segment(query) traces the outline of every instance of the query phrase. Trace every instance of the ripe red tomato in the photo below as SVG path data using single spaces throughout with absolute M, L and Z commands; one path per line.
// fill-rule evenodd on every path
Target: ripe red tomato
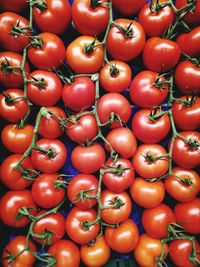
M 109 224 L 115 224 L 123 222 L 128 219 L 128 218 L 131 214 L 132 206 L 131 200 L 128 194 L 124 191 L 120 193 L 115 193 L 107 189 L 101 193 L 101 200 L 102 204 L 104 207 L 101 212 L 101 216 L 102 220 Z
M 28 190 L 21 190 L 19 191 L 9 191 L 3 195 L 3 196 L 0 201 L 0 218 L 3 223 L 9 226 L 19 228 L 29 224 L 29 219 L 25 216 L 19 214 L 19 209 L 26 207 L 26 208 L 30 208 L 29 213 L 33 216 L 36 212 L 36 206 L 34 202 L 33 201 L 31 192 Z
M 76 244 L 69 240 L 60 240 L 54 244 L 48 249 L 48 253 L 54 256 L 56 260 L 56 263 L 55 267 L 66 267 L 67 265 L 71 267 L 79 267 L 80 261 L 80 252 L 78 247 Z
M 131 185 L 130 192 L 131 196 L 136 203 L 142 207 L 147 209 L 149 208 L 153 208 L 161 204 L 164 199 L 165 195 L 165 187 L 163 183 L 161 181 L 149 182 L 142 178 L 139 177 L 135 179 L 132 186 Z
M 66 231 L 68 235 L 72 240 L 78 244 L 85 244 L 91 241 L 98 235 L 100 228 L 100 224 L 98 223 L 91 226 L 87 224 L 94 222 L 95 221 L 97 217 L 97 213 L 95 209 L 82 210 L 78 207 L 74 207 L 69 213 L 66 220 Z
M 28 110 L 28 104 L 26 100 L 26 99 L 23 98 L 24 93 L 22 90 L 16 89 L 8 89 L 4 91 L 3 90 L 3 94 L 0 94 L 0 116 L 7 121 L 12 122 L 14 123 L 19 121 L 21 119 L 27 114 Z M 17 99 L 14 98 L 19 98 Z
M 183 18 L 183 20 L 187 23 L 191 24 L 195 24 L 200 22 L 200 1 L 198 0 L 197 1 L 193 1 L 194 5 L 191 10 L 191 11 L 188 12 Z M 188 1 L 186 0 L 176 0 L 175 4 L 177 9 L 180 9 L 184 7 L 188 4 Z
M 108 35 L 106 43 L 106 47 L 111 57 L 117 60 L 128 61 L 132 60 L 138 56 L 142 51 L 145 43 L 145 35 L 144 31 L 142 27 L 138 22 L 134 20 L 127 19 L 121 18 L 123 19 L 118 19 L 114 21 L 114 23 L 109 32 Z
M 135 170 L 138 174 L 144 178 L 150 179 L 153 178 L 158 178 L 162 176 L 168 171 L 169 165 L 169 159 L 165 156 L 167 152 L 164 147 L 158 144 L 144 144 L 140 145 L 136 151 L 136 152 L 133 157 L 132 163 Z
M 48 174 L 44 173 L 37 177 L 32 186 L 32 187 L 31 191 L 34 202 L 39 206 L 43 208 L 52 208 L 58 205 L 63 200 L 65 195 L 65 191 L 63 187 L 58 185 L 60 184 L 55 182 L 63 181 L 62 177 L 57 173 L 52 174 Z
M 118 11 L 124 15 L 129 15 L 127 16 L 134 14 L 138 12 L 146 2 L 146 0 L 123 0 L 123 2 L 120 0 L 113 0 L 113 5 L 117 10 Z
M 64 0 L 58 0 L 56 3 L 52 0 L 46 0 L 45 3 L 45 8 L 43 9 L 35 5 L 33 9 L 33 18 L 35 23 L 42 32 L 49 32 L 57 34 L 61 34 L 64 33 L 69 25 L 71 16 L 70 7 L 70 5 L 68 1 Z M 40 7 L 40 3 L 36 3 L 39 5 Z
M 98 40 L 93 37 L 89 36 L 80 36 L 74 40 L 67 46 L 66 53 L 66 59 L 69 66 L 72 70 L 78 73 L 94 73 L 98 72 L 101 67 L 103 63 L 104 58 L 104 51 L 103 47 Z
M 14 0 L 16 1 L 10 0 L 1 0 L 0 5 L 0 9 L 4 11 L 10 11 L 18 13 L 22 11 L 27 5 L 28 4 L 26 0 Z
M 16 125 L 10 124 L 4 127 L 1 134 L 1 140 L 3 144 L 10 152 L 17 153 L 21 153 L 23 154 L 28 148 L 31 144 L 33 136 L 34 128 L 31 124 L 28 124 L 23 127 L 25 128 L 20 128 Z
M 76 29 L 83 35 L 91 36 L 95 36 L 98 35 L 106 30 L 109 20 L 109 6 L 105 4 L 98 1 L 84 0 L 74 0 L 72 4 L 71 11 L 72 15 L 72 19 Z M 108 1 L 107 0 L 103 1 L 108 3 Z
M 46 139 L 44 138 L 39 140 L 36 144 L 36 146 L 46 151 L 47 151 L 47 153 L 37 150 L 33 149 L 31 155 L 31 159 L 35 168 L 43 172 L 48 173 L 54 173 L 60 169 L 64 164 L 67 158 L 67 151 L 65 146 L 60 140 L 56 139 Z
M 132 252 L 135 248 L 138 242 L 139 238 L 139 232 L 137 226 L 132 220 L 128 219 L 127 219 L 119 225 L 120 226 L 116 228 L 110 227 L 106 227 L 105 232 L 105 237 L 106 241 L 111 249 L 119 253 L 128 253 Z
M 74 204 L 81 209 L 86 210 L 90 208 L 93 208 L 97 203 L 97 199 L 95 198 L 89 198 L 91 195 L 91 197 L 96 195 L 97 194 L 98 182 L 97 178 L 93 175 L 87 174 L 77 174 L 76 176 L 71 179 L 67 188 L 67 195 L 69 200 Z M 86 195 L 83 194 L 85 193 Z
M 175 67 L 179 60 L 180 56 L 180 49 L 178 45 L 178 44 L 173 41 L 165 39 L 158 37 L 150 37 L 145 44 L 143 51 L 143 61 L 146 68 L 153 71 L 158 72 L 164 72 L 169 71 L 174 67 Z

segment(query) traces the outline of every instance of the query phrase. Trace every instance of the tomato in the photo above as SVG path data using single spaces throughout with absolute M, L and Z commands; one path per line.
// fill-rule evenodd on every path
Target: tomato
M 34 241 L 35 241 L 40 244 L 49 245 L 53 244 L 60 240 L 64 236 L 65 230 L 65 221 L 64 216 L 59 212 L 55 212 L 57 213 L 52 213 L 42 218 L 37 221 L 36 222 L 33 227 L 33 236 Z M 36 216 L 40 216 L 46 213 L 46 212 L 47 211 L 43 210 L 36 214 Z M 45 235 L 42 237 L 35 237 L 34 234 L 39 235 Z
M 121 127 L 123 128 L 119 128 L 111 130 L 108 134 L 106 138 L 107 142 L 109 142 L 111 146 L 114 150 L 115 152 L 120 154 L 121 157 L 125 158 L 129 158 L 133 156 L 137 148 L 137 142 L 134 134 L 130 129 Z M 106 144 L 105 146 L 107 151 L 110 152 L 111 152 L 110 147 Z
M 32 125 L 28 124 L 23 127 L 25 128 L 20 128 L 16 125 L 10 124 L 4 127 L 1 134 L 1 140 L 3 144 L 10 152 L 17 153 L 24 153 L 28 148 L 31 144 L 33 136 L 34 128 Z
M 26 237 L 21 235 L 13 238 L 5 247 L 3 251 L 2 258 L 2 262 L 4 267 L 13 266 L 11 267 L 28 266 L 34 266 L 36 259 L 30 250 L 29 252 L 28 250 L 21 253 L 20 252 L 24 250 L 26 247 Z M 29 239 L 28 244 L 29 248 L 33 251 L 35 252 L 37 251 L 36 247 L 32 241 L 30 240 Z M 10 253 L 13 255 L 20 253 L 15 259 L 14 261 L 10 261 L 9 263 L 9 259 L 5 259 L 5 258 L 10 256 L 10 254 L 8 253 Z
M 169 255 L 174 264 L 178 267 L 191 267 L 196 266 L 198 265 L 197 261 L 192 262 L 190 259 L 190 257 L 192 254 L 193 249 L 193 245 L 191 241 L 186 239 L 184 241 L 184 239 L 182 240 L 175 240 L 169 243 Z M 196 239 L 194 242 L 196 251 L 199 253 L 200 251 L 200 246 Z M 197 257 L 199 261 L 200 259 L 200 255 L 197 254 Z
M 89 0 L 74 0 L 72 4 L 71 11 L 72 15 L 72 19 L 76 29 L 83 35 L 94 36 L 98 35 L 106 30 L 109 20 L 109 6 L 99 1 Z M 108 3 L 108 0 L 104 1 Z
M 142 27 L 137 21 L 128 19 L 116 19 L 108 34 L 106 45 L 107 50 L 111 57 L 117 60 L 128 61 L 132 60 L 138 56 L 142 51 L 145 43 L 145 35 L 144 31 Z
M 62 84 L 60 80 L 57 76 L 57 75 L 52 72 L 50 72 L 43 70 L 36 70 L 31 73 L 28 77 L 29 83 L 28 81 L 27 88 L 27 94 L 30 101 L 37 105 L 47 107 L 55 105 L 59 100 L 61 96 L 62 92 Z
M 111 60 L 102 67 L 100 71 L 99 76 L 100 83 L 104 90 L 108 92 L 115 93 L 119 93 L 123 91 L 128 88 L 131 82 L 132 74 L 131 67 L 130 69 L 129 65 L 122 61 L 112 60 Z
M 139 238 L 139 232 L 137 226 L 132 220 L 128 219 L 127 219 L 119 225 L 120 226 L 115 228 L 111 227 L 106 227 L 105 232 L 105 237 L 106 241 L 111 249 L 119 253 L 128 253 L 132 252 L 135 248 L 138 242 Z
M 194 4 L 191 9 L 190 8 L 188 13 L 187 11 L 187 13 L 183 18 L 183 20 L 187 23 L 192 24 L 199 23 L 200 21 L 200 1 L 198 0 L 193 2 Z M 186 0 L 176 0 L 175 4 L 177 9 L 180 9 L 184 7 L 188 4 L 188 1 Z
M 23 97 L 24 93 L 22 90 L 16 89 L 8 89 L 4 91 L 3 90 L 3 94 L 0 94 L 0 116 L 7 121 L 12 122 L 14 123 L 19 121 L 21 119 L 27 114 L 28 110 L 28 104 L 26 99 L 24 98 Z
M 101 193 L 101 200 L 102 204 L 104 207 L 101 212 L 101 216 L 102 220 L 109 224 L 115 224 L 123 222 L 128 219 L 128 218 L 131 214 L 132 206 L 131 200 L 128 194 L 124 191 L 120 193 L 115 193 L 107 189 Z
M 69 66 L 72 70 L 78 73 L 94 73 L 98 72 L 101 67 L 103 63 L 104 57 L 104 51 L 103 47 L 98 40 L 93 37 L 89 36 L 80 36 L 74 40 L 67 46 L 66 53 L 66 59 Z
M 132 163 L 135 170 L 138 174 L 144 178 L 150 179 L 151 178 L 158 178 L 162 176 L 168 171 L 169 165 L 169 159 L 165 156 L 167 152 L 164 147 L 158 144 L 143 144 L 138 147 L 138 148 L 136 152 L 133 157 Z
M 172 112 L 175 123 L 181 130 L 190 131 L 194 130 L 200 127 L 200 97 L 192 98 L 192 96 L 183 96 L 179 98 L 178 99 L 178 100 L 173 103 L 172 108 Z
M 159 257 L 161 257 L 163 245 L 164 247 L 164 258 L 167 256 L 168 252 L 168 247 L 166 243 L 163 244 L 160 239 L 154 239 L 149 236 L 146 234 L 142 234 L 139 239 L 139 241 L 134 251 L 134 256 L 139 266 L 146 267 L 155 267 L 159 266 L 157 264 Z
M 130 192 L 131 196 L 136 203 L 144 208 L 153 208 L 161 204 L 164 199 L 165 195 L 165 189 L 164 185 L 161 181 L 149 182 L 142 178 L 139 177 L 135 179 L 132 186 L 131 185 Z
M 145 44 L 143 51 L 143 61 L 146 68 L 153 71 L 158 72 L 164 72 L 169 71 L 174 67 L 175 67 L 179 60 L 180 56 L 180 49 L 178 45 L 178 44 L 173 41 L 165 39 L 158 37 L 150 37 Z
M 36 144 L 36 146 L 44 150 L 46 150 L 46 153 L 38 150 L 33 149 L 31 155 L 31 159 L 35 167 L 39 170 L 46 173 L 53 173 L 57 171 L 62 167 L 66 160 L 67 156 L 67 151 L 65 146 L 60 140 L 56 139 L 46 139 L 44 138 L 39 140 Z
M 168 94 L 168 85 L 163 83 L 161 87 L 156 86 L 157 78 L 159 83 L 165 80 L 164 76 L 163 76 L 159 78 L 159 74 L 148 70 L 145 70 L 140 72 L 136 75 L 132 81 L 130 88 L 130 96 L 134 104 L 135 104 L 143 108 L 152 108 L 156 106 L 159 106 L 166 98 Z
M 87 174 L 78 174 L 72 179 L 71 179 L 67 188 L 67 195 L 69 200 L 74 204 L 81 209 L 86 210 L 90 208 L 93 208 L 97 203 L 97 199 L 95 198 L 89 198 L 96 195 L 97 194 L 98 182 L 97 178 L 93 175 Z
M 199 228 L 200 222 L 200 198 L 196 198 L 191 201 L 186 203 L 180 203 L 176 204 L 174 211 L 176 217 L 177 223 L 181 225 L 188 233 L 195 234 L 199 234 L 200 232 L 200 226 Z
M 0 9 L 4 11 L 10 11 L 18 13 L 22 11 L 27 5 L 27 1 L 25 0 L 14 0 L 16 1 L 10 0 L 1 0 L 0 5 Z
M 146 143 L 157 143 L 164 139 L 167 135 L 170 129 L 170 121 L 169 117 L 166 113 L 160 117 L 156 118 L 156 116 L 158 116 L 163 112 L 160 110 L 155 110 L 155 111 L 155 115 L 150 113 L 154 113 L 154 112 L 149 109 L 142 109 L 135 113 L 135 114 L 132 120 L 132 129 L 135 135 L 141 142 Z
M 104 163 L 106 158 L 106 156 L 105 152 L 103 148 L 100 144 L 96 143 L 94 143 L 94 144 L 87 147 L 81 146 L 80 145 L 75 147 L 72 152 L 71 156 L 71 160 L 74 167 L 79 171 L 83 173 L 94 173 L 98 171 Z
M 23 76 L 21 71 L 22 70 L 18 68 L 21 66 L 22 62 L 22 55 L 21 55 L 17 53 L 8 51 L 3 51 L 5 52 L 0 52 L 0 79 L 3 86 L 13 88 L 17 88 L 22 86 L 24 82 Z M 25 72 L 28 73 L 30 72 L 30 68 L 28 63 L 26 61 L 25 66 Z M 11 68 L 13 67 L 18 67 L 16 68 Z
M 29 213 L 33 215 L 36 213 L 36 206 L 34 202 L 33 201 L 31 193 L 29 190 L 21 190 L 19 191 L 9 191 L 3 195 L 3 196 L 0 201 L 0 217 L 2 222 L 7 225 L 13 227 L 18 227 L 16 228 L 22 227 L 29 224 L 29 219 L 25 216 L 18 213 L 20 209 L 25 207 L 29 209 Z
M 155 7 L 154 6 L 155 2 L 150 3 L 152 4 L 149 3 L 143 6 L 139 13 L 138 20 L 139 22 L 142 26 L 146 34 L 150 36 L 162 36 L 164 33 L 173 22 L 175 17 L 175 15 L 171 6 L 167 5 L 157 11 Z M 158 4 L 163 4 L 167 2 L 167 0 L 160 0 Z
M 28 49 L 28 58 L 29 60 L 36 68 L 46 70 L 52 69 L 59 66 L 64 62 L 65 58 L 65 48 L 63 43 L 61 39 L 56 35 L 52 33 L 47 32 L 43 32 L 38 35 L 38 37 L 42 40 L 40 45 L 36 47 L 32 46 Z
M 174 167 L 172 170 L 172 175 L 168 176 L 165 180 L 165 187 L 167 192 L 174 198 L 178 201 L 183 203 L 188 202 L 194 199 L 200 191 L 200 178 L 197 172 L 179 167 Z
M 39 206 L 43 208 L 52 208 L 58 205 L 63 200 L 65 195 L 65 190 L 61 187 L 63 186 L 59 186 L 59 181 L 63 181 L 62 177 L 60 177 L 58 173 L 50 174 L 49 174 L 44 173 L 39 175 L 33 183 L 31 191 L 34 202 Z
M 95 267 L 104 266 L 109 259 L 110 255 L 110 249 L 103 236 L 98 236 L 95 241 L 95 243 L 91 245 L 87 245 L 87 244 L 81 246 L 80 250 L 81 256 L 83 263 L 90 267 Z
M 32 181 L 25 178 L 23 176 L 31 178 L 32 174 L 31 170 L 35 168 L 34 167 L 31 161 L 30 157 L 27 156 L 22 162 L 21 164 L 22 168 L 22 172 L 16 169 L 15 168 L 15 167 L 22 156 L 22 154 L 14 154 L 10 155 L 4 159 L 1 165 L 0 172 L 0 179 L 9 189 L 14 190 L 22 190 L 29 186 L 32 182 Z
M 184 94 L 184 95 L 193 93 L 198 95 L 200 92 L 200 84 L 199 86 L 200 80 L 200 67 L 197 65 L 196 65 L 189 61 L 183 61 L 179 63 L 176 69 L 174 78 L 176 83 L 177 87 L 182 94 Z
M 79 112 L 87 109 L 91 106 L 92 106 L 95 100 L 95 88 L 94 84 L 90 78 L 88 77 L 76 77 L 73 82 L 69 84 L 65 84 L 63 88 L 62 97 L 64 103 L 67 107 L 68 108 L 76 112 Z
M 89 223 L 91 223 L 95 221 L 97 217 L 97 213 L 95 209 L 82 210 L 78 207 L 74 207 L 69 213 L 66 220 L 66 231 L 68 235 L 72 240 L 78 244 L 85 244 L 91 241 L 98 235 L 100 228 L 100 227 L 99 223 L 93 225 L 89 225 Z
M 79 267 L 80 261 L 80 252 L 78 247 L 76 244 L 69 240 L 60 240 L 54 244 L 48 249 L 48 253 L 54 256 L 56 260 L 56 264 L 55 267 L 65 267 L 68 265 L 71 267 Z
M 33 18 L 35 23 L 42 32 L 49 32 L 57 34 L 61 34 L 64 33 L 69 25 L 71 16 L 70 7 L 69 2 L 65 0 L 58 0 L 55 6 L 55 2 L 52 0 L 46 0 L 44 5 L 46 6 L 43 10 L 42 5 L 40 9 L 40 3 L 38 3 L 34 6 L 33 13 Z
M 118 11 L 124 15 L 129 15 L 127 16 L 134 14 L 138 12 L 146 2 L 146 0 L 123 0 L 123 2 L 120 0 L 113 0 L 113 5 L 117 10 Z
M 108 169 L 113 169 L 109 172 L 107 172 L 102 176 L 102 180 L 105 186 L 110 190 L 116 193 L 119 193 L 125 190 L 130 187 L 133 183 L 135 175 L 133 167 L 130 161 L 126 159 L 122 158 L 118 158 L 115 162 L 112 158 L 109 158 L 105 163 L 105 164 Z
M 184 132 L 179 132 L 179 133 L 184 139 L 177 137 L 174 142 L 172 153 L 172 158 L 175 163 L 180 166 L 184 168 L 194 168 L 200 165 L 200 152 L 199 148 L 200 142 L 200 133 L 198 132 L 194 132 L 186 131 Z
M 91 113 L 92 114 L 87 114 L 82 116 L 78 118 L 77 117 L 73 115 L 69 118 L 69 122 L 66 123 L 66 133 L 69 138 L 74 141 L 82 144 L 92 140 L 96 137 L 98 133 L 98 129 L 97 122 L 95 116 Z

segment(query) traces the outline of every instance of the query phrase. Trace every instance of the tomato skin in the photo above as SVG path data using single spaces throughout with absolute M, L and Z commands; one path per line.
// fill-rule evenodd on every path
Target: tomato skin
M 67 188 L 67 193 L 68 199 L 78 207 L 83 210 L 88 210 L 86 209 L 93 208 L 97 203 L 97 199 L 95 198 L 86 199 L 88 198 L 79 199 L 76 199 L 77 195 L 82 191 L 92 190 L 86 193 L 90 196 L 94 196 L 97 194 L 98 182 L 97 178 L 93 175 L 87 174 L 77 174 L 76 176 L 71 179 L 69 184 Z
M 22 11 L 27 5 L 28 4 L 26 0 L 15 0 L 17 1 L 9 0 L 1 0 L 0 5 L 0 9 L 4 11 L 9 11 L 18 13 Z
M 33 18 L 35 23 L 42 32 L 50 32 L 56 34 L 61 34 L 65 32 L 65 31 L 69 25 L 71 16 L 70 5 L 68 1 L 62 0 L 58 0 L 55 6 L 55 2 L 52 0 L 46 0 L 47 8 L 46 10 L 41 10 L 35 6 L 33 10 Z
M 56 263 L 55 267 L 64 267 L 68 265 L 71 267 L 79 267 L 80 261 L 80 252 L 78 247 L 76 244 L 69 240 L 60 240 L 48 248 L 48 253 L 52 255 L 56 258 Z
M 31 124 L 28 124 L 23 127 L 25 128 L 18 128 L 17 125 L 9 124 L 3 128 L 1 135 L 1 140 L 3 144 L 10 152 L 22 154 L 26 151 L 31 144 L 33 136 L 34 128 Z
M 105 206 L 109 206 L 114 204 L 116 200 L 120 201 L 122 205 L 123 206 L 118 207 L 114 207 L 106 208 L 102 209 L 101 216 L 102 220 L 109 224 L 115 224 L 123 222 L 126 220 L 127 220 L 131 213 L 132 207 L 131 199 L 130 198 L 128 194 L 124 191 L 120 193 L 115 193 L 107 189 L 101 193 L 101 197 L 102 205 Z
M 195 234 L 199 234 L 200 232 L 200 227 L 199 229 L 200 221 L 200 198 L 196 198 L 191 201 L 186 203 L 180 203 L 176 204 L 174 211 L 176 218 L 177 223 L 181 225 L 188 233 Z
M 109 21 L 109 9 L 107 5 L 99 4 L 95 7 L 92 7 L 91 0 L 74 0 L 72 4 L 71 10 L 72 14 L 72 19 L 76 29 L 81 33 L 81 35 L 95 36 L 105 31 Z M 104 2 L 108 2 L 107 0 Z
M 130 36 L 127 37 L 123 31 L 118 27 L 114 25 L 115 26 L 112 26 L 108 34 L 106 45 L 108 52 L 111 56 L 113 58 L 117 60 L 125 61 L 129 61 L 135 58 L 142 52 L 145 42 L 145 35 L 144 31 L 142 27 L 138 22 L 134 20 L 124 19 L 118 19 L 113 22 L 117 24 L 126 29 L 131 25 L 130 27 L 132 31 L 133 36 L 129 37 Z
M 98 238 L 97 236 L 95 243 L 90 246 L 86 244 L 81 246 L 80 250 L 81 256 L 83 263 L 90 267 L 95 267 L 104 266 L 109 259 L 110 257 L 110 249 L 108 245 L 105 240 L 104 236 L 99 236 Z
M 65 84 L 63 88 L 62 97 L 63 101 L 67 107 L 68 108 L 76 112 L 79 112 L 88 109 L 94 103 L 95 99 L 95 88 L 94 84 L 90 78 L 88 77 L 78 77 L 70 84 Z
M 197 0 L 195 5 L 195 9 L 194 10 L 187 13 L 183 18 L 183 20 L 187 23 L 192 24 L 199 23 L 200 21 L 200 1 L 198 0 Z M 177 9 L 180 9 L 187 5 L 187 0 L 176 0 L 175 4 Z
M 83 225 L 84 221 L 89 223 L 94 221 L 97 217 L 97 213 L 95 209 L 82 210 L 78 207 L 74 207 L 69 213 L 66 220 L 66 231 L 68 235 L 72 240 L 78 244 L 85 244 L 91 241 L 98 235 L 100 228 L 100 227 L 99 223 L 91 226 L 87 230 Z
M 200 178 L 197 172 L 179 167 L 175 167 L 171 170 L 173 175 L 168 176 L 165 180 L 165 188 L 168 193 L 174 198 L 178 201 L 183 203 L 191 201 L 196 197 L 200 190 Z M 189 181 L 191 184 L 188 185 L 186 182 L 183 181 Z M 175 177 L 178 176 L 179 178 Z
M 30 180 L 26 180 L 28 179 L 23 178 L 23 174 L 19 171 L 14 168 L 23 155 L 21 154 L 12 154 L 5 158 L 1 164 L 0 173 L 0 179 L 9 189 L 14 190 L 22 190 L 29 186 L 33 182 Z M 22 162 L 21 164 L 26 170 L 29 169 L 34 169 L 34 167 L 31 161 L 30 157 L 27 156 Z
M 65 191 L 62 187 L 56 188 L 55 182 L 58 180 L 59 181 L 63 181 L 62 177 L 60 177 L 58 173 L 50 174 L 49 174 L 44 173 L 39 175 L 35 180 L 32 186 L 31 191 L 34 202 L 39 206 L 43 208 L 52 208 L 58 205 L 63 200 L 65 195 Z
M 73 41 L 67 46 L 66 53 L 66 59 L 68 64 L 72 70 L 78 73 L 94 73 L 98 72 L 101 67 L 103 63 L 104 51 L 103 47 L 98 40 L 93 37 L 89 36 L 80 36 Z M 84 47 L 94 42 L 95 39 L 95 44 L 93 45 L 100 45 L 96 47 L 95 47 L 92 52 L 88 54 L 84 52 Z
M 5 96 L 4 97 L 1 93 L 0 95 L 0 111 L 1 117 L 7 121 L 12 122 L 14 123 L 19 121 L 21 119 L 27 114 L 28 110 L 28 105 L 27 101 L 23 98 L 21 98 L 17 100 L 14 101 L 14 103 L 10 104 L 7 102 Z M 24 93 L 22 90 L 18 89 L 8 89 L 3 92 L 3 94 L 8 96 L 12 98 L 14 98 L 23 97 Z
M 106 156 L 105 152 L 103 148 L 100 144 L 96 143 L 94 143 L 94 144 L 88 147 L 84 147 L 79 145 L 74 148 L 71 155 L 71 160 L 74 167 L 79 171 L 83 173 L 87 173 L 88 174 L 97 172 L 101 167 L 104 162 L 105 162 Z
M 31 208 L 32 209 L 28 212 L 33 215 L 36 213 L 36 206 L 34 202 L 33 201 L 31 193 L 29 190 L 20 190 L 18 191 L 9 191 L 3 195 L 3 196 L 0 201 L 0 217 L 2 222 L 7 225 L 13 227 L 20 228 L 24 226 L 29 224 L 29 219 L 25 216 L 20 217 L 22 218 L 16 219 L 16 217 L 19 209 L 23 207 Z
M 153 208 L 161 204 L 164 199 L 165 195 L 165 189 L 164 185 L 161 181 L 149 182 L 142 178 L 139 177 L 135 179 L 132 186 L 131 185 L 130 192 L 131 196 L 136 203 L 142 207 L 147 209 L 149 208 Z
M 129 15 L 127 16 L 134 14 L 138 12 L 146 2 L 146 0 L 123 0 L 123 2 L 120 0 L 113 0 L 113 5 L 117 10 L 118 11 L 124 15 Z
M 128 219 L 127 219 L 119 225 L 120 226 L 116 228 L 110 227 L 106 227 L 105 232 L 105 237 L 106 241 L 111 249 L 119 253 L 128 253 L 132 252 L 135 248 L 138 242 L 139 238 L 139 232 L 137 226 L 132 220 Z
M 174 67 L 175 67 L 179 60 L 180 56 L 180 49 L 177 43 L 174 42 L 170 40 L 165 39 L 158 37 L 150 37 L 145 44 L 143 51 L 143 61 L 146 68 L 153 71 L 158 72 L 165 72 L 170 70 Z
M 2 258 L 3 259 L 9 255 L 7 251 L 15 255 L 16 254 L 20 252 L 24 249 L 26 248 L 26 237 L 21 235 L 13 238 L 5 247 L 3 251 Z M 6 260 L 2 260 L 3 266 L 6 267 L 10 266 L 10 264 L 14 267 L 26 266 L 30 266 L 30 267 L 34 266 L 36 259 L 30 251 L 24 251 L 26 252 L 22 252 L 19 256 L 17 256 L 13 263 L 9 263 L 8 259 Z M 33 242 L 30 239 L 28 242 L 29 249 L 30 247 L 32 251 L 37 252 L 37 249 Z

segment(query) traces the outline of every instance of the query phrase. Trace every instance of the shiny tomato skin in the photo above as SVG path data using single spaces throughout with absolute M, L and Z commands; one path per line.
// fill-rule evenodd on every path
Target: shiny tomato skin
M 114 8 L 122 14 L 125 15 L 129 15 L 127 16 L 134 14 L 138 12 L 146 2 L 145 0 L 123 0 L 123 2 L 120 0 L 113 0 L 113 4 Z
M 9 0 L 1 0 L 0 5 L 0 9 L 4 11 L 9 11 L 18 13 L 22 11 L 25 7 L 27 7 L 28 4 L 26 0 L 15 0 L 17 1 Z
M 183 20 L 187 23 L 191 24 L 195 24 L 200 22 L 200 1 L 198 0 L 197 0 L 195 4 L 195 8 L 187 13 L 183 18 Z M 186 1 L 188 0 L 176 0 L 175 3 L 177 9 L 180 9 L 186 6 L 188 2 Z

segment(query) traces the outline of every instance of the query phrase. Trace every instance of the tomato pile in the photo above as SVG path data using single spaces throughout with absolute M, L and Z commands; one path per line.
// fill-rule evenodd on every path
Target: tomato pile
M 200 231 L 200 178 L 198 172 L 200 161 L 200 0 L 153 0 L 148 3 L 144 0 L 77 0 L 69 2 L 65 0 L 0 0 L 0 31 L 0 80 L 1 84 L 0 103 L 0 115 L 2 119 L 1 141 L 4 147 L 0 169 L 0 179 L 3 192 L 0 201 L 0 220 L 11 238 L 4 247 L 1 259 L 3 266 L 17 266 L 26 267 L 37 266 L 76 267 L 84 265 L 94 267 L 105 266 L 114 253 L 127 255 L 140 267 L 169 266 L 185 267 L 200 266 L 200 246 L 198 242 Z M 143 212 L 138 222 L 133 219 L 138 207 Z

